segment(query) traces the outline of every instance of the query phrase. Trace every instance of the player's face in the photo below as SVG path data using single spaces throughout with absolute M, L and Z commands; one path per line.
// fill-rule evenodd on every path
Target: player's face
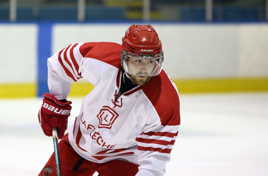
M 151 74 L 155 68 L 157 63 L 154 60 L 138 56 L 129 56 L 127 60 L 128 70 L 129 73 L 132 79 L 136 84 L 141 85 L 142 85 L 147 82 L 151 78 Z

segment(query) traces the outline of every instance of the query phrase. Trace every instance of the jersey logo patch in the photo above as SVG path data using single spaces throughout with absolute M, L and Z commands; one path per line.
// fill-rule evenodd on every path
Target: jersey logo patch
M 98 120 L 99 118 L 99 123 L 98 127 L 100 128 L 104 128 L 111 129 L 112 127 L 112 126 L 117 118 L 119 116 L 117 112 L 112 109 L 111 107 L 107 106 L 103 106 L 100 111 L 97 115 Z

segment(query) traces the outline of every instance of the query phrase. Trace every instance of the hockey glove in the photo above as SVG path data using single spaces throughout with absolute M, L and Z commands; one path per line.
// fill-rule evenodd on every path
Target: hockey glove
M 57 129 L 59 139 L 60 138 L 62 138 L 67 127 L 68 117 L 70 116 L 71 106 L 72 101 L 62 100 L 58 100 L 54 95 L 47 93 L 43 95 L 43 103 L 41 109 L 40 109 L 38 114 L 39 122 L 44 133 L 48 136 L 52 136 L 52 129 L 55 128 Z

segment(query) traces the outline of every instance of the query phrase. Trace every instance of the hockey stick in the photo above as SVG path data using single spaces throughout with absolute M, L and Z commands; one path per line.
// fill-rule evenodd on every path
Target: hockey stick
M 60 155 L 58 145 L 58 137 L 57 130 L 54 128 L 53 127 L 52 134 L 54 148 L 55 158 L 56 164 L 56 168 L 57 176 L 61 176 L 60 161 Z

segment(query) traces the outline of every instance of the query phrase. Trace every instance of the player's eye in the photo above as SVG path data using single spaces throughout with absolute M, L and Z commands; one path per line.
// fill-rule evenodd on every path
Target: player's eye
M 137 59 L 133 61 L 135 62 L 134 63 L 138 64 L 142 63 L 142 60 L 141 59 Z

